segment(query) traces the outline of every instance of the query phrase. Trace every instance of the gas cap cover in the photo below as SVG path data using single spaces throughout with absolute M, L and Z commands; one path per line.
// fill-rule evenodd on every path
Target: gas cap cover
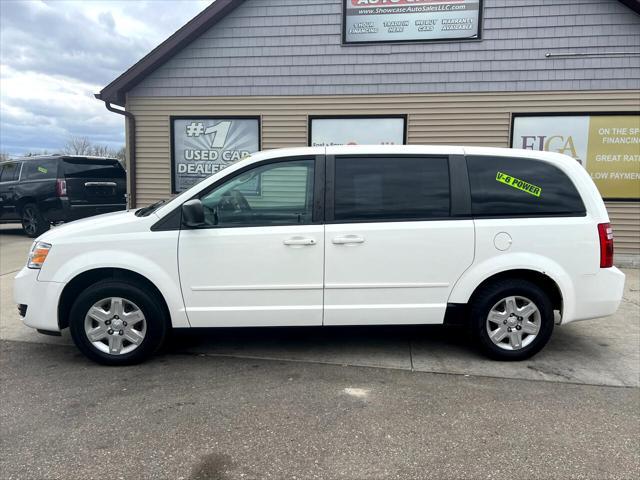
M 494 245 L 497 250 L 502 251 L 506 251 L 511 247 L 512 243 L 512 237 L 508 233 L 504 232 L 500 232 L 495 236 L 494 241 Z

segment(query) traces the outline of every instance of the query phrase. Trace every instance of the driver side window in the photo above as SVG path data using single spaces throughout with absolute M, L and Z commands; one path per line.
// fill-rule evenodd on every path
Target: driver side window
M 204 208 L 206 225 L 224 227 L 290 225 L 310 224 L 312 220 L 313 202 L 314 159 L 272 163 L 257 167 L 237 175 L 201 197 Z

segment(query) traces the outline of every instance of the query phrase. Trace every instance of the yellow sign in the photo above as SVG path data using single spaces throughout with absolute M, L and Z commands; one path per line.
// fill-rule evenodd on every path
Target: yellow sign
M 517 189 L 535 196 L 540 197 L 542 190 L 540 187 L 534 185 L 517 178 L 511 176 L 502 172 L 498 172 L 496 176 L 496 180 L 501 183 L 505 184 Z
M 640 198 L 640 116 L 593 116 L 590 120 L 587 152 L 588 158 L 588 170 L 599 189 L 602 197 Z
M 565 115 L 543 116 L 514 116 L 512 148 L 518 148 L 557 152 L 571 156 L 586 168 L 604 198 L 640 199 L 640 115 L 619 114 L 615 115 Z

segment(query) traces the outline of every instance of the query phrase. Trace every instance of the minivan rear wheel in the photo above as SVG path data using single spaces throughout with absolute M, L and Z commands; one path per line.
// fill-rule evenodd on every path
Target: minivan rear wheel
M 166 315 L 159 300 L 153 292 L 143 287 L 119 281 L 105 280 L 92 285 L 81 293 L 71 308 L 69 322 L 70 332 L 74 342 L 81 352 L 92 360 L 105 365 L 129 365 L 141 362 L 155 353 L 163 343 L 168 330 Z
M 529 358 L 541 350 L 549 340 L 554 327 L 554 316 L 553 307 L 548 295 L 537 284 L 524 280 L 513 279 L 498 281 L 480 288 L 474 295 L 471 306 L 472 326 L 474 335 L 481 350 L 489 357 L 500 360 L 523 360 Z
M 49 222 L 44 217 L 36 205 L 32 203 L 24 205 L 21 212 L 21 221 L 23 230 L 28 237 L 32 238 L 36 238 L 49 229 Z

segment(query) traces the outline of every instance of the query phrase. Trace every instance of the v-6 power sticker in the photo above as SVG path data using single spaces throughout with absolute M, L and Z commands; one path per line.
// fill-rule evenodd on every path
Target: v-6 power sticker
M 538 186 L 532 184 L 525 181 L 511 176 L 502 172 L 497 172 L 496 179 L 497 181 L 514 188 L 530 194 L 537 197 L 541 197 L 542 188 Z

